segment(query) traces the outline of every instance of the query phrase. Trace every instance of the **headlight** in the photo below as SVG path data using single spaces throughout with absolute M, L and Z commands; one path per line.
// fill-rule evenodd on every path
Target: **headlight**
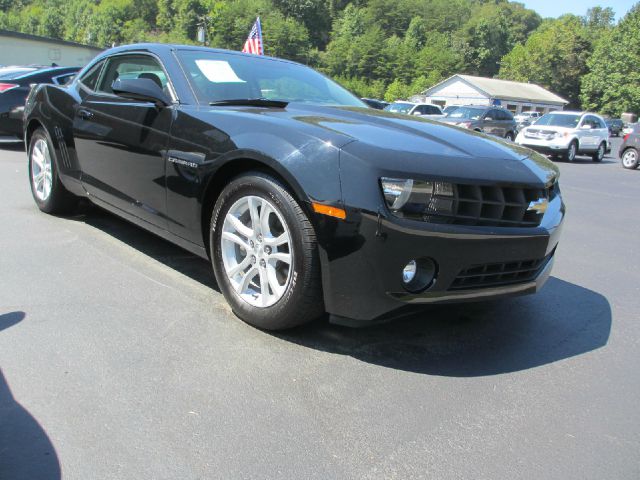
M 383 177 L 380 181 L 386 204 L 393 214 L 397 216 L 429 221 L 435 220 L 436 215 L 441 223 L 453 214 L 454 200 L 454 184 L 437 181 L 427 181 L 408 179 L 399 179 Z

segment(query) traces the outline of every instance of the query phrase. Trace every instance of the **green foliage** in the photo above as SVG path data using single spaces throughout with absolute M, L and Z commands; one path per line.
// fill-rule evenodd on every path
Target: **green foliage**
M 601 36 L 588 63 L 590 71 L 582 80 L 582 101 L 585 108 L 618 117 L 622 112 L 640 112 L 640 71 L 638 67 L 640 63 L 640 3 L 636 5 L 621 21 L 618 26 Z
M 611 8 L 593 7 L 583 17 L 569 16 L 543 21 L 538 14 L 517 2 L 506 0 L 11 0 L 0 0 L 0 28 L 8 29 L 106 47 L 117 44 L 151 41 L 194 44 L 199 23 L 207 17 L 209 45 L 240 51 L 256 17 L 261 16 L 266 54 L 296 60 L 318 68 L 361 96 L 392 100 L 413 96 L 456 72 L 540 83 L 577 104 L 580 98 L 591 107 L 619 111 L 622 101 L 615 95 L 634 98 L 637 81 L 631 61 L 622 58 L 639 43 L 630 26 L 614 26 L 615 15 Z M 616 71 L 608 74 L 608 56 L 616 59 Z M 580 79 L 590 71 L 582 83 L 582 97 Z M 595 45 L 597 54 L 590 59 Z M 636 25 L 631 18 L 625 24 Z M 625 68 L 632 74 L 622 74 Z
M 566 15 L 556 20 L 547 20 L 535 31 L 531 34 L 524 45 L 519 44 L 509 53 L 502 58 L 501 62 L 500 77 L 513 80 L 540 84 L 570 101 L 573 106 L 579 106 L 580 86 L 580 78 L 587 73 L 587 62 L 591 49 L 588 32 L 581 18 L 573 15 Z

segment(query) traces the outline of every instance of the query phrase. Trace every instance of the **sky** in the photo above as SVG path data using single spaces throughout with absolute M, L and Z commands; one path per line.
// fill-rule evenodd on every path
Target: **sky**
M 611 7 L 616 14 L 616 19 L 620 19 L 635 4 L 637 0 L 603 0 L 599 1 L 595 0 L 518 0 L 529 8 L 535 10 L 543 17 L 557 17 L 567 13 L 572 13 L 578 15 L 584 15 L 589 8 L 596 6 Z

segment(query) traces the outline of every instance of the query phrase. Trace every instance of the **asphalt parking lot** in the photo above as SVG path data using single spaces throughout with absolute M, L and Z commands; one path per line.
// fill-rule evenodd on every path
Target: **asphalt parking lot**
M 232 315 L 217 288 L 207 263 L 100 210 L 89 209 L 70 219 L 41 215 L 30 197 L 24 152 L 19 148 L 0 148 L 0 479 L 179 479 L 242 478 L 627 479 L 640 479 L 640 262 L 638 204 L 640 197 L 640 171 L 624 171 L 617 159 L 618 140 L 614 138 L 614 152 L 598 165 L 587 159 L 558 164 L 568 213 L 552 277 L 540 294 L 491 303 L 431 308 L 388 325 L 356 330 L 320 323 L 286 333 L 270 334 L 248 327 Z

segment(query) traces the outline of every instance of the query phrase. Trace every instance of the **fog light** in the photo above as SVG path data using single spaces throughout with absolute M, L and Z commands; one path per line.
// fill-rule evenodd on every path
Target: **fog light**
M 421 259 L 410 260 L 403 269 L 402 274 L 402 279 L 404 287 L 407 291 L 414 293 L 418 293 L 425 290 L 433 285 L 435 281 L 437 273 L 437 265 L 435 261 L 430 258 L 419 258 Z
M 412 260 L 404 267 L 403 272 L 403 282 L 406 284 L 410 283 L 414 278 L 417 270 L 417 265 L 415 260 Z

